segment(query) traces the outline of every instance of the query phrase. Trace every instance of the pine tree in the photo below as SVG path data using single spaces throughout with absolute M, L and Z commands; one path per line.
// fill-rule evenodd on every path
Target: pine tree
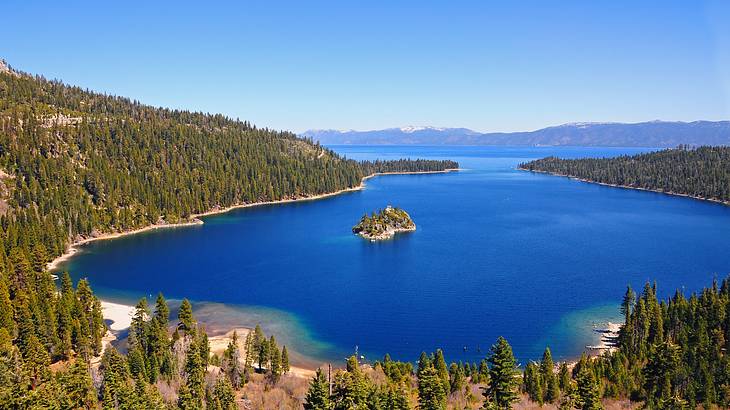
M 257 354 L 255 346 L 254 337 L 253 332 L 249 331 L 246 336 L 244 344 L 245 355 L 244 362 L 244 373 L 248 374 L 251 370 L 254 362 L 254 358 Z
M 92 409 L 96 408 L 97 402 L 96 392 L 94 388 L 87 364 L 80 360 L 76 360 L 69 368 L 68 371 L 64 372 L 59 375 L 59 379 L 65 393 L 71 403 L 78 408 Z
M 211 403 L 208 406 L 214 410 L 234 410 L 236 409 L 234 389 L 227 377 L 220 377 L 216 382 L 213 390 Z
M 305 400 L 304 407 L 307 410 L 330 410 L 331 406 L 329 395 L 329 385 L 326 377 L 321 369 L 317 369 L 316 375 L 311 381 Z
M 270 378 L 274 383 L 278 381 L 282 373 L 281 366 L 281 354 L 276 343 L 275 337 L 272 335 L 269 341 L 270 362 L 269 371 Z
M 509 409 L 518 398 L 517 394 L 517 390 L 519 382 L 516 378 L 516 362 L 511 347 L 503 337 L 499 337 L 496 344 L 491 347 L 490 351 L 490 355 L 487 359 L 490 365 L 489 379 L 489 383 L 483 394 L 485 398 L 485 406 L 492 405 L 499 409 Z
M 478 370 L 478 378 L 479 378 L 478 382 L 483 383 L 488 383 L 489 379 L 489 369 L 488 364 L 486 359 L 482 359 L 480 362 Z
M 283 346 L 281 354 L 281 364 L 282 374 L 287 374 L 290 370 L 290 366 L 288 352 L 286 346 Z
M 168 305 L 162 293 L 160 292 L 157 297 L 155 305 L 155 311 L 154 316 L 157 320 L 160 325 L 164 328 L 166 328 L 169 322 L 169 314 L 170 314 Z
M 129 372 L 125 357 L 118 352 L 114 347 L 110 347 L 105 350 L 102 360 L 101 369 L 103 376 L 101 389 L 104 408 L 116 408 L 117 404 L 120 400 L 120 396 L 124 395 L 127 381 L 129 377 Z
M 568 368 L 567 363 L 563 362 L 560 365 L 558 378 L 559 382 L 559 389 L 564 392 L 570 386 L 571 380 L 571 376 Z
M 13 307 L 10 298 L 10 294 L 5 281 L 4 275 L 0 275 L 0 328 L 3 328 L 7 330 L 9 334 L 15 334 L 15 323 L 13 319 Z
M 420 375 L 422 371 L 426 369 L 427 367 L 431 366 L 431 360 L 426 353 L 427 352 L 422 352 L 418 361 L 417 375 Z
M 577 397 L 576 404 L 583 410 L 595 410 L 602 409 L 599 387 L 592 372 L 587 366 L 583 366 L 579 372 L 577 378 Z
M 452 363 L 449 368 L 450 384 L 450 392 L 453 393 L 462 390 L 465 384 L 465 377 L 463 367 L 455 363 Z
M 189 334 L 193 333 L 195 329 L 195 321 L 193 316 L 192 307 L 188 299 L 183 299 L 180 306 L 178 313 L 178 329 L 182 330 L 184 333 Z
M 29 375 L 31 380 L 31 389 L 34 389 L 49 376 L 49 371 L 48 366 L 50 363 L 50 358 L 45 348 L 34 334 L 31 334 L 24 352 L 23 353 L 24 362 L 23 366 L 25 370 Z
M 675 375 L 680 367 L 680 352 L 679 347 L 669 342 L 663 342 L 654 346 L 650 350 L 648 361 L 643 370 L 644 380 L 644 388 L 648 396 L 647 404 L 651 405 L 655 405 L 663 400 L 668 400 L 674 396 L 674 387 Z
M 257 354 L 256 358 L 257 358 L 259 370 L 263 370 L 264 367 L 268 366 L 269 358 L 269 345 L 263 332 L 260 326 L 256 325 L 254 332 L 254 346 L 256 350 Z
M 132 348 L 139 347 L 143 350 L 146 350 L 146 338 L 147 324 L 146 320 L 149 315 L 149 309 L 147 300 L 144 296 L 138 302 L 135 308 L 135 312 L 132 318 L 129 330 L 129 343 Z
M 446 392 L 451 391 L 449 379 L 449 374 L 447 366 L 441 349 L 437 349 L 434 355 L 434 360 L 433 364 L 443 384 L 444 389 L 442 389 Z
M 391 385 L 388 390 L 382 407 L 385 410 L 410 410 L 411 408 L 410 402 L 407 394 L 402 387 L 398 386 Z
M 433 365 L 429 362 L 418 374 L 418 386 L 419 410 L 442 410 L 446 408 L 446 392 L 442 381 Z
M 542 406 L 544 402 L 544 393 L 542 376 L 537 365 L 533 362 L 530 362 L 526 367 L 523 376 L 523 382 L 524 390 L 528 395 L 529 399 L 537 403 Z
M 204 395 L 204 386 L 205 368 L 200 353 L 200 348 L 197 341 L 193 340 L 188 349 L 185 366 L 185 375 L 186 377 L 184 394 L 180 393 L 180 398 L 177 405 L 184 409 L 197 409 L 202 408 Z
M 223 368 L 233 388 L 236 389 L 240 388 L 244 383 L 244 372 L 240 364 L 240 353 L 238 345 L 238 336 L 236 331 L 233 332 L 232 338 L 223 354 L 224 361 L 223 362 Z
M 542 380 L 543 401 L 549 403 L 553 403 L 558 399 L 560 394 L 559 383 L 554 371 L 554 364 L 549 346 L 545 348 L 540 366 L 541 382 Z

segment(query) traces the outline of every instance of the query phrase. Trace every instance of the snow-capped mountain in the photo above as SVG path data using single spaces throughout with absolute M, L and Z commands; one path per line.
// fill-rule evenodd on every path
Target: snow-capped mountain
M 534 131 L 503 133 L 481 133 L 465 128 L 443 128 L 423 126 L 413 126 L 367 131 L 310 130 L 301 134 L 323 144 L 380 144 L 449 145 L 506 145 L 555 146 L 614 146 L 673 147 L 680 144 L 699 145 L 730 145 L 730 121 L 705 121 L 683 122 L 651 121 L 639 123 L 583 122 L 572 123 L 549 127 Z

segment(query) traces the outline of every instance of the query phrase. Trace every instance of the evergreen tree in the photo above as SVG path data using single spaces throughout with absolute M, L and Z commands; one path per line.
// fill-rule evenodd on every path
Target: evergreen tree
M 268 365 L 269 359 L 269 345 L 263 332 L 260 326 L 258 324 L 254 330 L 254 348 L 257 353 L 257 359 L 259 370 L 261 370 Z
M 31 383 L 31 389 L 35 389 L 39 384 L 46 380 L 49 376 L 49 371 L 48 366 L 50 363 L 50 358 L 45 348 L 34 334 L 31 334 L 26 347 L 23 353 L 23 357 L 24 361 L 23 366 L 24 369 L 30 377 Z
M 405 391 L 400 387 L 395 386 L 391 385 L 388 389 L 382 407 L 383 410 L 410 410 L 411 406 L 407 395 Z
M 95 409 L 97 405 L 97 399 L 96 392 L 94 388 L 87 364 L 80 360 L 77 360 L 69 367 L 68 371 L 59 374 L 59 380 L 65 394 L 68 399 L 76 408 Z
M 602 409 L 599 387 L 593 374 L 587 366 L 584 366 L 579 372 L 577 378 L 577 398 L 576 402 L 579 408 L 583 410 L 595 410 Z
M 282 373 L 281 364 L 281 354 L 276 343 L 275 337 L 272 335 L 269 341 L 270 362 L 269 371 L 270 379 L 274 382 L 278 381 Z
M 304 408 L 307 410 L 329 410 L 331 406 L 329 395 L 329 385 L 326 377 L 320 368 L 319 370 L 318 368 L 315 376 L 310 383 L 310 386 L 305 399 Z
M 246 336 L 244 344 L 245 355 L 244 360 L 244 373 L 248 374 L 251 370 L 254 362 L 254 357 L 257 356 L 257 353 L 254 340 L 254 333 L 249 331 Z
M 570 373 L 568 369 L 567 363 L 563 362 L 560 365 L 558 378 L 559 382 L 559 389 L 562 391 L 566 391 L 570 385 L 571 381 L 571 377 Z
M 240 354 L 238 344 L 238 336 L 236 331 L 233 332 L 232 339 L 223 354 L 223 368 L 233 388 L 236 389 L 240 388 L 245 383 L 244 374 L 244 370 L 240 364 Z
M 511 347 L 503 337 L 499 337 L 496 344 L 491 347 L 488 361 L 490 366 L 489 379 L 489 383 L 483 394 L 485 398 L 485 408 L 488 404 L 494 406 L 499 409 L 509 409 L 517 399 L 517 388 L 519 383 L 516 378 L 516 362 Z
M 526 367 L 523 376 L 523 382 L 524 390 L 528 395 L 529 399 L 537 403 L 542 406 L 544 402 L 544 395 L 542 375 L 538 366 L 534 362 L 530 362 Z
M 451 391 L 449 379 L 449 374 L 447 366 L 441 349 L 437 349 L 434 355 L 434 359 L 433 363 L 436 370 L 442 382 L 444 391 L 447 392 Z
M 0 276 L 0 328 L 6 329 L 10 335 L 15 333 L 15 323 L 13 319 L 13 307 L 10 298 L 10 294 L 3 276 Z
M 187 334 L 193 333 L 195 329 L 195 323 L 192 310 L 192 306 L 188 300 L 189 299 L 183 299 L 178 312 L 178 328 Z
M 455 363 L 452 363 L 449 368 L 450 385 L 451 393 L 457 392 L 463 390 L 465 383 L 465 377 L 463 367 Z
M 188 349 L 185 366 L 185 374 L 186 378 L 185 387 L 181 392 L 178 404 L 182 409 L 198 409 L 203 407 L 204 389 L 204 384 L 205 368 L 200 353 L 200 348 L 197 341 L 193 340 Z
M 220 377 L 216 382 L 213 391 L 211 403 L 208 406 L 214 410 L 234 410 L 236 409 L 234 389 L 227 377 Z
M 154 317 L 162 327 L 166 329 L 169 322 L 169 315 L 170 313 L 168 305 L 162 293 L 160 292 L 157 297 L 155 305 L 155 313 Z M 191 313 L 192 316 L 192 310 Z
M 676 373 L 680 367 L 680 351 L 679 347 L 669 342 L 664 341 L 654 346 L 650 350 L 648 362 L 643 370 L 644 378 L 644 388 L 648 395 L 647 405 L 654 406 L 663 401 L 667 401 L 676 396 L 674 390 L 677 383 L 677 378 Z
M 549 403 L 553 403 L 558 399 L 560 394 L 559 383 L 554 371 L 554 364 L 550 349 L 546 348 L 544 352 L 542 360 L 540 364 L 541 385 L 543 393 L 543 401 Z
M 446 408 L 446 392 L 444 388 L 443 382 L 435 368 L 430 362 L 418 374 L 418 386 L 419 410 L 442 410 Z
M 290 366 L 288 352 L 286 346 L 282 346 L 281 357 L 281 368 L 282 374 L 287 374 L 290 370 Z

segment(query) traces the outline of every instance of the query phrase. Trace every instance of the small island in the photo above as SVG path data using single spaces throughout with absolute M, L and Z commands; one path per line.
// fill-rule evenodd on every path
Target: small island
M 352 232 L 372 241 L 390 239 L 395 233 L 412 231 L 416 231 L 416 225 L 405 210 L 388 205 L 385 209 L 380 210 L 370 216 L 364 214 L 359 223 L 352 228 Z

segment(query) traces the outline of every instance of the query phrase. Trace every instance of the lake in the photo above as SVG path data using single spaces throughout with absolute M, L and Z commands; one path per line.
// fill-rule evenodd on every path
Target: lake
M 458 160 L 463 171 L 445 174 L 380 176 L 368 180 L 365 189 L 321 200 L 246 208 L 204 218 L 204 225 L 155 231 L 91 244 L 63 266 L 74 278 L 87 277 L 101 298 L 126 302 L 161 291 L 170 299 L 190 298 L 210 323 L 252 325 L 259 322 L 291 348 L 315 361 L 341 360 L 356 349 L 372 360 L 387 352 L 401 360 L 416 360 L 421 351 L 443 348 L 448 361 L 478 361 L 500 334 L 509 340 L 520 362 L 539 358 L 548 344 L 557 358 L 574 358 L 599 337 L 593 328 L 608 320 L 620 320 L 618 305 L 628 284 L 639 290 L 647 280 L 658 282 L 660 296 L 669 296 L 676 288 L 695 291 L 730 272 L 730 206 L 655 193 L 615 188 L 515 170 L 518 163 L 550 155 L 565 157 L 611 156 L 641 152 L 649 149 L 518 147 L 333 146 L 334 151 L 356 159 L 415 157 Z M 393 240 L 373 244 L 350 233 L 362 215 L 390 204 L 407 209 L 417 226 L 416 232 L 397 235 Z

